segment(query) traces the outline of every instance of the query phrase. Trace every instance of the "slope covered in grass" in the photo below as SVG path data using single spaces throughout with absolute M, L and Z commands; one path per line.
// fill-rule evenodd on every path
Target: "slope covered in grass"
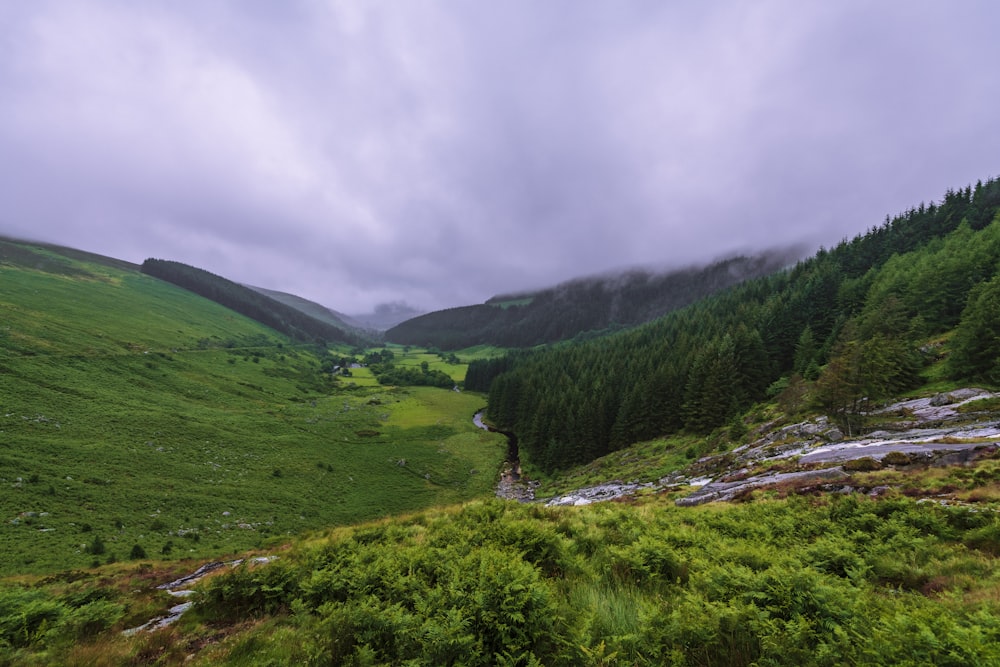
M 610 503 L 578 508 L 549 508 L 483 500 L 326 532 L 297 542 L 266 564 L 245 564 L 199 583 L 198 605 L 174 626 L 125 638 L 118 630 L 141 624 L 174 601 L 151 587 L 165 577 L 146 565 L 114 570 L 116 578 L 51 579 L 32 588 L 9 585 L 0 590 L 0 601 L 10 612 L 0 638 L 9 642 L 0 658 L 71 663 L 245 664 L 580 665 L 896 665 L 900 664 L 991 665 L 1000 663 L 1000 579 L 997 567 L 998 514 L 902 499 L 831 496 L 680 509 L 667 498 L 647 497 L 632 505 Z M 86 621 L 95 631 L 81 634 Z
M 275 299 L 261 291 L 244 286 L 199 268 L 177 262 L 150 258 L 145 260 L 141 268 L 142 272 L 184 288 L 253 319 L 300 342 L 317 343 L 337 342 L 351 344 L 360 344 L 368 339 L 340 322 L 334 323 L 330 317 L 317 317 L 312 313 L 297 306 Z
M 483 397 L 439 390 L 361 387 L 327 373 L 334 352 L 299 344 L 219 305 L 137 271 L 68 258 L 45 249 L 20 246 L 0 259 L 0 558 L 0 573 L 33 572 L 84 567 L 141 553 L 171 558 L 212 556 L 238 551 L 307 529 L 387 515 L 488 493 L 506 449 L 502 437 L 477 430 L 469 421 Z

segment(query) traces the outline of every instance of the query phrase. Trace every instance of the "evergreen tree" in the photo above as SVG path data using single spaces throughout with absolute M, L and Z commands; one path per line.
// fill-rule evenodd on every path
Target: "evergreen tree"
M 951 354 L 948 361 L 949 374 L 956 379 L 964 379 L 1000 385 L 1000 274 L 992 279 L 975 287 L 970 294 L 968 302 L 951 343 Z
M 994 219 L 1000 206 L 1000 182 L 991 181 L 973 190 L 949 191 L 942 204 L 921 205 L 789 269 L 730 288 L 633 330 L 539 350 L 469 372 L 477 384 L 491 382 L 489 416 L 495 422 L 525 438 L 523 450 L 552 469 L 562 468 L 645 439 L 667 435 L 684 428 L 703 433 L 729 422 L 772 387 L 783 404 L 796 411 L 810 397 L 849 432 L 857 431 L 870 402 L 908 390 L 918 381 L 922 358 L 916 347 L 927 338 L 962 322 L 952 342 L 951 375 L 998 383 L 995 371 L 1000 354 L 997 287 L 981 288 L 968 297 L 970 287 L 992 277 L 1000 261 L 1000 223 L 961 225 L 971 203 L 984 205 L 976 214 Z M 817 378 L 812 388 L 800 377 Z M 772 384 L 781 376 L 789 378 L 782 385 Z
M 817 379 L 819 370 L 816 360 L 818 351 L 816 342 L 811 327 L 807 325 L 803 330 L 796 344 L 793 366 L 794 372 L 806 379 Z
M 685 392 L 686 401 L 684 406 L 685 426 L 695 432 L 706 432 L 726 422 L 734 413 L 740 404 L 741 390 L 737 383 L 737 370 L 734 345 L 731 337 L 725 336 L 709 344 L 697 358 L 692 368 Z

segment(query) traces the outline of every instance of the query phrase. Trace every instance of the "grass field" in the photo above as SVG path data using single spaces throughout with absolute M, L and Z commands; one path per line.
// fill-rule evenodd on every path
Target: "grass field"
M 138 549 L 155 557 L 213 557 L 269 543 L 307 529 L 353 522 L 489 494 L 506 448 L 502 437 L 475 429 L 470 416 L 485 403 L 482 396 L 428 388 L 381 388 L 365 369 L 355 369 L 355 377 L 335 379 L 320 370 L 327 351 L 298 345 L 262 326 L 213 303 L 140 273 L 53 256 L 45 271 L 22 265 L 0 264 L 0 550 L 0 574 L 76 568 L 127 558 Z M 464 376 L 465 365 L 450 365 L 450 372 Z

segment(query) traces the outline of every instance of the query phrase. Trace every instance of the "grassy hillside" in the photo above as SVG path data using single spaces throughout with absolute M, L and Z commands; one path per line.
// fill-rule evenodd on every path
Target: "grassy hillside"
M 1 246 L 0 507 L 4 580 L 0 581 L 0 664 L 796 665 L 1000 665 L 1000 461 L 995 443 L 998 395 L 977 390 L 971 403 L 909 403 L 875 414 L 878 400 L 952 389 L 969 380 L 996 386 L 1000 320 L 1000 181 L 990 181 L 913 211 L 778 275 L 748 283 L 628 333 L 491 360 L 493 349 L 448 355 L 393 346 L 367 355 L 417 373 L 442 372 L 457 382 L 471 360 L 494 380 L 489 403 L 494 423 L 514 427 L 529 465 L 547 472 L 548 492 L 620 477 L 674 480 L 617 502 L 555 507 L 488 500 L 506 443 L 469 424 L 483 395 L 448 390 L 380 387 L 375 365 L 335 379 L 328 371 L 349 353 L 299 346 L 242 317 L 123 268 Z M 877 459 L 844 460 L 830 483 L 782 481 L 729 496 L 734 502 L 687 506 L 702 474 L 727 484 L 824 463 L 810 457 L 837 444 L 855 448 L 857 431 L 874 429 L 888 440 L 927 440 L 917 426 L 944 427 L 951 404 L 958 422 L 977 427 L 960 438 L 942 429 L 935 443 L 983 446 L 975 455 L 921 457 L 894 450 Z M 159 586 L 231 551 L 241 560 L 192 585 L 195 606 L 173 626 L 128 634 L 178 603 Z
M 481 396 L 424 388 L 402 389 L 366 386 L 322 372 L 331 352 L 297 344 L 259 324 L 189 292 L 136 271 L 68 257 L 43 248 L 4 243 L 0 260 L 0 558 L 0 573 L 38 572 L 84 567 L 140 553 L 169 558 L 214 556 L 239 551 L 309 529 L 458 501 L 490 492 L 506 447 L 501 437 L 474 429 L 469 418 L 484 403 Z
M 329 342 L 357 345 L 366 341 L 356 333 L 331 323 L 325 319 L 318 319 L 300 309 L 274 299 L 265 294 L 199 268 L 177 262 L 150 258 L 144 261 L 141 269 L 143 273 L 174 284 L 209 299 L 265 325 L 300 342 L 325 344 Z
M 292 664 L 315 665 L 401 664 L 424 665 L 1000 665 L 1000 578 L 997 566 L 998 515 L 895 497 L 883 499 L 833 495 L 720 507 L 678 508 L 666 497 L 647 497 L 631 503 L 557 509 L 483 500 L 313 535 L 276 554 L 277 560 L 225 569 L 198 585 L 197 606 L 174 626 L 124 637 L 120 630 L 139 625 L 177 601 L 152 586 L 173 576 L 150 563 L 105 568 L 102 574 L 79 574 L 0 588 L 0 607 L 9 610 L 0 629 L 0 658 L 19 664 Z
M 359 322 L 342 313 L 333 310 L 316 302 L 289 293 L 248 285 L 249 288 L 279 302 L 296 309 L 316 319 L 334 326 L 346 332 L 356 332 L 360 338 L 371 338 L 371 332 L 363 331 L 367 328 Z

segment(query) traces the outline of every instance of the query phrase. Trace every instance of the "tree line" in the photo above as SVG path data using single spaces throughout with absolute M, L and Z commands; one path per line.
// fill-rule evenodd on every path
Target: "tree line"
M 948 191 L 940 204 L 923 204 L 786 270 L 742 283 L 636 329 L 577 344 L 471 363 L 466 387 L 489 390 L 488 417 L 500 427 L 518 434 L 522 453 L 544 470 L 552 471 L 585 462 L 635 442 L 682 431 L 701 433 L 729 424 L 739 429 L 741 414 L 754 403 L 771 396 L 794 409 L 806 407 L 795 399 L 808 392 L 812 404 L 836 418 L 845 430 L 856 430 L 868 403 L 919 385 L 921 368 L 948 352 L 948 372 L 952 378 L 987 383 L 1000 382 L 1000 277 L 996 277 L 1000 256 L 1000 182 L 994 179 L 963 190 Z M 927 343 L 954 329 L 947 346 Z

